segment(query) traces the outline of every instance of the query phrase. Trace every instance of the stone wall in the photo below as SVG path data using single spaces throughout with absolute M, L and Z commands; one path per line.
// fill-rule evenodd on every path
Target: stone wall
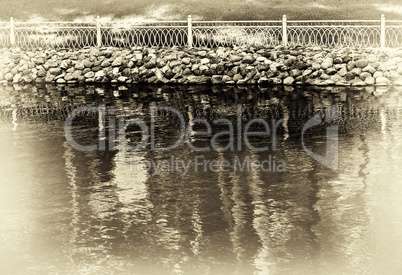
M 284 49 L 280 47 L 268 49 L 264 48 L 241 47 L 208 49 L 209 48 L 195 48 L 189 49 L 185 47 L 159 48 L 138 47 L 127 49 L 106 47 L 108 48 L 97 48 L 49 50 L 38 49 L 34 50 L 8 49 L 0 49 L 0 81 L 18 83 L 148 83 L 162 84 L 166 83 L 189 84 L 252 84 L 269 85 L 273 84 L 288 85 L 302 84 L 309 85 L 349 85 L 356 86 L 379 85 L 402 85 L 402 49 L 395 49 L 382 52 L 377 49 L 333 49 L 316 47 L 312 48 L 302 48 Z

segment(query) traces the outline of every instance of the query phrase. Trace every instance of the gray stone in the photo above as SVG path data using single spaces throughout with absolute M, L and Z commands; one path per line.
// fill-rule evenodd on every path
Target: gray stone
M 312 62 L 311 60 L 311 64 L 308 64 L 302 61 L 299 61 L 295 62 L 292 66 L 292 68 L 296 69 L 303 70 L 307 69 L 312 63 Z
M 397 74 L 398 72 L 401 76 L 402 74 L 402 64 L 400 64 L 397 69 Z
M 348 71 L 352 71 L 355 67 L 355 65 L 356 65 L 354 61 L 349 61 L 347 65 L 347 69 Z
M 373 66 L 369 65 L 365 67 L 361 70 L 364 72 L 368 72 L 372 74 L 373 74 L 377 71 L 376 70 Z
M 41 66 L 38 71 L 37 74 L 38 77 L 42 77 L 46 76 L 47 73 L 45 69 Z
M 250 79 L 248 78 L 243 78 L 245 79 L 241 79 L 237 81 L 237 84 L 240 85 L 244 85 L 249 83 L 250 81 Z
M 333 59 L 331 58 L 326 58 L 321 65 L 321 69 L 325 70 L 333 66 Z
M 87 68 L 91 68 L 92 67 L 94 63 L 88 60 L 84 60 L 83 65 Z
M 333 80 L 329 79 L 327 80 L 326 80 L 320 84 L 323 84 L 321 85 L 328 86 L 336 84 L 335 83 Z
M 9 82 L 13 80 L 13 74 L 9 73 L 7 73 L 4 77 L 5 80 Z
M 161 70 L 160 69 L 156 69 L 155 72 L 155 76 L 156 76 L 158 80 L 162 80 L 164 77 L 164 76 Z
M 232 79 L 230 76 L 224 75 L 222 78 L 222 82 L 225 83 L 226 83 L 233 80 Z
M 72 75 L 73 79 L 79 79 L 80 77 L 84 77 L 82 75 L 82 71 L 81 70 L 77 70 L 73 72 Z
M 384 75 L 384 73 L 380 71 L 376 71 L 373 75 L 374 78 L 383 77 Z
M 127 63 L 127 67 L 130 68 L 132 68 L 134 66 L 134 62 L 131 60 Z M 160 65 L 158 64 L 157 64 L 158 66 Z
M 207 56 L 207 52 L 205 50 L 201 50 L 200 52 L 199 50 L 197 54 L 202 57 L 206 57 Z
M 235 74 L 233 77 L 233 81 L 237 82 L 239 80 L 243 79 L 243 76 L 240 74 Z
M 113 61 L 112 66 L 115 67 L 121 66 L 123 61 L 122 57 L 118 57 Z
M 265 85 L 269 84 L 269 79 L 266 77 L 261 77 L 258 81 L 257 83 L 260 85 Z
M 357 76 L 361 76 L 360 75 L 362 72 L 361 68 L 355 68 L 350 71 L 350 72 Z
M 365 81 L 365 79 L 372 76 L 371 74 L 367 72 L 364 72 L 359 75 L 361 76 L 359 76 L 362 81 Z
M 298 76 L 302 75 L 302 71 L 301 71 L 297 69 L 293 69 L 290 73 L 290 75 L 294 78 L 298 77 Z
M 335 75 L 337 72 L 337 70 L 333 68 L 329 68 L 324 72 L 328 75 Z
M 30 83 L 34 80 L 29 76 L 24 76 L 21 78 L 22 82 Z
M 50 68 L 48 72 L 53 75 L 57 75 L 61 74 L 61 70 L 62 71 L 60 68 Z
M 64 76 L 64 80 L 66 81 L 70 81 L 74 79 L 73 74 L 72 73 L 68 73 Z
M 371 54 L 372 55 L 368 55 L 367 58 L 366 58 L 369 63 L 375 63 L 379 61 L 379 59 L 377 55 Z
M 120 68 L 118 67 L 114 67 L 112 71 L 112 75 L 116 76 L 117 75 L 119 74 Z
M 392 81 L 394 81 L 400 78 L 401 77 L 400 74 L 395 71 L 390 71 L 392 72 L 388 72 L 385 74 L 385 78 L 386 77 Z
M 12 80 L 12 82 L 17 83 L 21 80 L 22 76 L 21 74 L 18 74 L 14 75 L 14 76 Z
M 286 85 L 292 85 L 294 83 L 295 79 L 292 77 L 288 77 L 284 79 L 283 84 Z
M 365 83 L 368 85 L 374 85 L 375 84 L 375 80 L 374 77 L 370 76 L 365 79 Z
M 388 78 L 384 77 L 379 77 L 377 78 L 376 79 L 375 84 L 378 85 L 387 85 L 391 84 L 391 82 Z
M 44 64 L 45 63 L 45 59 L 43 57 L 39 57 L 35 59 L 34 60 L 35 64 L 40 65 Z
M 53 79 L 56 80 L 60 78 L 64 78 L 65 74 L 63 73 L 58 75 Z
M 312 74 L 314 72 L 310 69 L 306 69 L 308 70 L 303 71 L 302 76 L 308 76 Z
M 340 76 L 337 74 L 333 75 L 332 75 L 330 79 L 331 80 L 335 83 L 338 83 L 343 82 L 344 79 Z
M 87 73 L 83 76 L 86 78 L 93 78 L 95 75 L 95 73 L 91 71 Z
M 320 79 L 325 80 L 329 79 L 330 77 L 330 76 L 324 73 L 322 75 L 321 73 Z
M 293 65 L 294 61 L 294 59 L 285 59 L 284 61 L 284 65 L 288 67 L 291 67 Z
M 271 79 L 273 85 L 274 84 L 278 85 L 282 84 L 282 79 L 278 77 L 274 77 L 276 78 Z
M 344 64 L 337 64 L 333 66 L 335 67 L 334 68 L 337 70 L 339 70 L 343 68 L 346 68 L 346 65 Z
M 350 73 L 348 73 L 345 75 L 345 79 L 346 81 L 350 81 L 354 79 L 355 79 L 356 75 L 355 77 L 355 74 L 349 72 Z
M 186 65 L 190 64 L 191 60 L 189 57 L 186 57 L 182 59 L 182 63 Z
M 177 67 L 175 66 L 180 66 L 181 65 L 181 61 L 177 60 L 173 60 L 169 62 L 169 67 L 172 68 Z
M 356 67 L 359 68 L 364 68 L 370 63 L 365 59 L 361 59 L 357 61 L 356 62 Z
M 243 57 L 236 55 L 230 55 L 229 58 L 230 61 L 233 62 L 238 62 L 244 59 L 243 58 Z
M 199 65 L 199 70 L 202 72 L 204 72 L 208 70 L 210 68 L 206 65 L 201 65 L 200 67 Z
M 333 63 L 335 64 L 339 64 L 343 63 L 343 59 L 339 57 L 338 57 L 334 59 Z
M 211 78 L 206 76 L 195 76 L 191 75 L 187 77 L 188 83 L 191 84 L 206 84 L 210 82 Z
M 63 60 L 60 65 L 60 68 L 65 70 L 69 68 L 70 67 L 72 62 L 70 61 L 72 60 Z
M 108 60 L 104 60 L 101 64 L 100 66 L 104 68 L 106 67 L 110 67 L 111 65 L 111 64 Z M 83 70 L 83 67 L 82 68 Z
M 200 64 L 202 65 L 209 64 L 210 63 L 210 59 L 206 58 L 204 58 L 200 60 Z
M 356 78 L 356 79 L 351 80 L 350 83 L 352 86 L 366 86 L 366 83 L 365 82 L 361 80 Z
M 338 73 L 341 77 L 345 77 L 346 76 L 348 72 L 346 67 L 341 68 L 338 72 Z
M 125 82 L 129 79 L 127 78 L 129 77 L 122 76 L 118 77 L 118 80 L 117 78 L 118 82 L 123 83 L 127 83 Z
M 213 75 L 211 79 L 212 84 L 222 84 L 222 80 L 223 76 L 221 75 Z
M 48 68 L 54 68 L 59 67 L 60 62 L 55 60 L 51 60 L 45 64 L 46 66 L 47 64 Z
M 147 69 L 151 69 L 156 67 L 156 59 L 151 59 L 152 60 L 148 60 L 150 61 L 148 62 L 143 66 Z
M 96 77 L 94 78 L 101 78 L 105 77 L 105 72 L 102 70 L 98 71 L 97 71 L 94 76 Z
M 45 78 L 45 82 L 47 82 L 48 83 L 53 81 L 55 77 L 55 76 L 51 74 L 47 74 Z
M 66 83 L 66 80 L 62 78 L 58 78 L 56 81 L 56 83 L 62 84 Z
M 311 66 L 311 67 L 313 70 L 317 70 L 321 69 L 321 64 L 314 62 Z

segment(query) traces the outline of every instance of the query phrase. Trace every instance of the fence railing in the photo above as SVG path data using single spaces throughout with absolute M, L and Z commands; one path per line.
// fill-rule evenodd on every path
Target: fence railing
M 36 23 L 16 22 L 11 17 L 10 22 L 0 23 L 0 47 L 9 47 L 16 46 L 26 48 L 44 47 L 59 48 L 72 48 L 94 46 L 111 46 L 124 47 L 147 46 L 182 46 L 197 47 L 240 46 L 247 45 L 272 47 L 282 45 L 286 47 L 291 46 L 367 47 L 385 48 L 390 47 L 402 47 L 402 20 L 388 20 L 382 15 L 380 20 L 360 20 L 350 21 L 338 20 L 326 21 L 322 20 L 308 21 L 300 21 L 290 20 L 284 15 L 282 20 L 270 21 L 193 21 L 190 15 L 187 20 L 179 21 L 127 22 L 101 22 L 99 17 L 93 22 L 40 22 Z

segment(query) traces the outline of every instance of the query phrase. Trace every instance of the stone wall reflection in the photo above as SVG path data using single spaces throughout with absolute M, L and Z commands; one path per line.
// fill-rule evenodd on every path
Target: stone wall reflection
M 1 119 L 19 123 L 31 122 L 43 125 L 59 122 L 61 126 L 69 110 L 82 105 L 104 104 L 116 108 L 115 119 L 137 116 L 149 122 L 149 106 L 170 106 L 179 110 L 190 120 L 199 117 L 236 119 L 237 104 L 242 104 L 244 121 L 258 117 L 269 119 L 285 118 L 285 126 L 281 129 L 277 152 L 269 152 L 286 163 L 287 173 L 267 173 L 252 171 L 234 173 L 201 171 L 183 174 L 177 171 L 166 171 L 155 174 L 152 169 L 135 169 L 133 163 L 169 160 L 174 156 L 187 163 L 193 161 L 198 154 L 184 144 L 168 152 L 143 151 L 139 152 L 126 151 L 84 152 L 77 151 L 60 139 L 57 144 L 63 149 L 64 171 L 69 183 L 69 220 L 65 222 L 69 229 L 64 232 L 69 241 L 65 256 L 70 260 L 67 266 L 73 270 L 94 272 L 106 268 L 135 269 L 139 272 L 168 270 L 173 273 L 189 273 L 195 269 L 201 274 L 206 272 L 227 274 L 253 272 L 260 274 L 291 271 L 297 268 L 301 273 L 335 270 L 341 266 L 343 272 L 362 273 L 370 271 L 370 261 L 373 257 L 366 240 L 370 232 L 374 209 L 369 203 L 371 197 L 382 190 L 374 185 L 379 178 L 374 171 L 382 167 L 380 161 L 390 166 L 401 162 L 397 149 L 376 147 L 375 143 L 390 139 L 396 140 L 400 137 L 401 107 L 400 93 L 383 91 L 384 88 L 328 88 L 319 90 L 298 88 L 281 88 L 262 89 L 239 87 L 158 87 L 72 87 L 66 86 L 20 87 L 0 86 Z M 336 103 L 341 111 L 340 127 L 341 161 L 339 171 L 330 171 L 312 160 L 302 149 L 299 138 L 302 124 L 316 112 L 321 112 Z M 156 117 L 158 140 L 162 145 L 176 139 L 178 121 L 166 113 Z M 97 143 L 98 119 L 97 115 L 80 119 L 75 133 L 82 142 Z M 203 155 L 209 160 L 231 160 L 248 157 L 255 161 L 267 159 L 267 154 L 245 150 L 237 152 L 208 152 Z M 323 150 L 322 143 L 312 141 L 308 144 L 316 153 Z M 126 138 L 135 143 L 139 135 L 133 128 Z M 201 147 L 208 144 L 209 139 L 193 139 Z M 332 264 L 325 267 L 317 265 L 323 259 Z M 220 139 L 220 144 L 224 146 L 228 139 Z M 389 226 L 395 231 L 396 223 Z M 261 143 L 271 145 L 270 140 Z M 106 136 L 108 141 L 114 137 Z

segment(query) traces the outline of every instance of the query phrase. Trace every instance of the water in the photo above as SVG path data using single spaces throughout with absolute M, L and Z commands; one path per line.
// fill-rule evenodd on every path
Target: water
M 401 89 L 367 88 L 323 88 L 318 90 L 303 88 L 223 88 L 175 86 L 167 87 L 99 87 L 15 86 L 0 86 L 0 161 L 1 165 L 0 222 L 0 274 L 401 274 L 402 234 L 402 136 Z M 199 117 L 208 119 L 226 118 L 237 126 L 237 108 L 240 103 L 242 109 L 241 120 L 244 124 L 253 117 L 268 120 L 285 118 L 284 127 L 278 127 L 275 141 L 270 137 L 252 139 L 253 145 L 272 147 L 276 141 L 276 151 L 257 152 L 245 146 L 236 150 L 195 152 L 185 142 L 170 151 L 155 152 L 149 148 L 136 152 L 125 149 L 85 152 L 72 148 L 64 136 L 64 122 L 70 111 L 79 106 L 103 106 L 107 112 L 105 117 L 106 143 L 119 140 L 109 133 L 113 120 L 118 128 L 118 119 L 140 118 L 150 127 L 150 107 L 169 106 L 180 111 L 186 121 Z M 301 130 L 305 122 L 316 113 L 322 113 L 335 103 L 341 117 L 333 123 L 324 123 L 306 131 L 305 146 L 317 154 L 324 155 L 326 142 L 326 127 L 339 125 L 339 164 L 337 170 L 333 170 L 316 161 L 307 154 L 301 145 Z M 195 158 L 201 155 L 208 161 L 265 161 L 271 156 L 271 172 L 251 169 L 210 172 L 195 168 Z M 72 133 L 75 140 L 84 145 L 97 144 L 99 120 L 98 113 L 85 113 L 75 120 Z M 155 117 L 157 146 L 171 146 L 178 138 L 180 122 L 172 113 L 162 112 Z M 147 171 L 143 165 L 172 160 L 172 156 L 191 165 L 187 173 L 167 166 L 164 171 L 154 168 Z M 224 125 L 214 125 L 210 136 L 194 137 L 191 141 L 199 147 L 211 146 L 211 135 L 226 129 Z M 138 144 L 141 137 L 138 126 L 130 126 L 124 139 L 132 145 Z M 285 165 L 285 171 L 273 167 L 272 157 Z M 231 140 L 223 136 L 215 140 L 222 148 Z

